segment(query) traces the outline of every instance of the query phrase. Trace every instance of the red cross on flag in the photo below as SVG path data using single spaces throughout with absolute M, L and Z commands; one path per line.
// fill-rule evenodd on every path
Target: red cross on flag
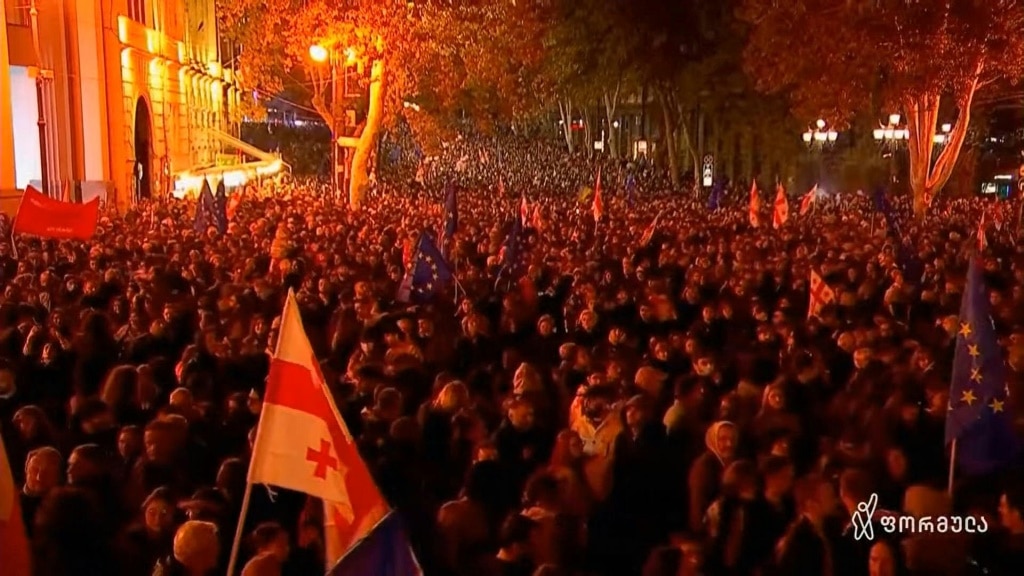
M 811 190 L 801 199 L 801 203 L 799 209 L 799 215 L 802 216 L 806 215 L 810 210 L 814 203 L 818 192 L 818 186 L 816 183 Z
M 789 211 L 788 200 L 786 196 L 784 188 L 780 182 L 777 186 L 777 191 L 773 211 L 773 216 L 772 220 L 774 229 L 777 229 L 784 225 L 789 216 Z
M 834 290 L 814 271 L 810 271 L 810 297 L 808 311 L 808 319 L 812 316 L 818 316 L 823 308 L 827 305 L 835 301 L 836 297 Z
M 272 358 L 260 421 L 257 430 L 248 477 L 249 484 L 267 484 L 305 493 L 323 500 L 325 509 L 325 535 L 327 542 L 327 565 L 332 566 L 357 542 L 366 536 L 388 511 L 387 505 L 376 486 L 331 398 L 302 325 L 294 294 L 290 290 L 282 314 L 276 351 Z
M 749 216 L 749 221 L 752 227 L 757 228 L 760 226 L 759 212 L 760 210 L 760 199 L 756 185 L 756 181 L 753 181 L 750 193 Z

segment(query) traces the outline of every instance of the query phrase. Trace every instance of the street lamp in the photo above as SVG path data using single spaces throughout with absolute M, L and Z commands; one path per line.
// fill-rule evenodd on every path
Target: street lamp
M 818 119 L 815 123 L 813 127 L 809 127 L 808 130 L 802 133 L 802 138 L 805 144 L 810 148 L 822 148 L 826 146 L 834 145 L 838 138 L 839 132 L 827 126 L 827 122 L 823 119 Z
M 828 125 L 824 119 L 819 118 L 814 124 L 801 134 L 802 139 L 810 151 L 819 151 L 834 146 L 838 139 L 839 132 Z M 819 155 L 817 165 L 817 179 L 820 183 L 823 173 L 823 159 Z
M 327 48 L 318 44 L 310 45 L 309 52 L 311 59 L 318 63 L 324 63 L 329 59 L 330 53 Z
M 309 49 L 310 58 L 317 64 L 329 63 L 331 77 L 330 81 L 331 91 L 330 109 L 331 113 L 331 124 L 330 129 L 332 140 L 332 169 L 331 180 L 335 195 L 341 197 L 345 177 L 340 175 L 346 164 L 345 149 L 339 154 L 339 145 L 338 141 L 339 133 L 337 104 L 339 97 L 337 78 L 337 65 L 334 49 L 320 44 L 312 44 Z M 344 50 L 346 64 L 350 65 L 355 61 L 356 55 L 354 49 L 348 48 Z M 347 83 L 347 69 L 345 79 Z

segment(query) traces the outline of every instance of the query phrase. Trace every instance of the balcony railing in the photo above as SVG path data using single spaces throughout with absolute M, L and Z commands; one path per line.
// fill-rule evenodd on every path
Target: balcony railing
M 28 0 L 4 0 L 4 6 L 7 25 L 23 26 L 27 27 L 31 25 L 30 10 L 30 5 Z

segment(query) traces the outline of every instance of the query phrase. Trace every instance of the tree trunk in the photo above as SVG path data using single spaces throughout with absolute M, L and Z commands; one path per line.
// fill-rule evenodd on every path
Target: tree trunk
M 349 201 L 351 210 L 358 210 L 364 200 L 369 183 L 368 172 L 370 156 L 374 149 L 381 126 L 383 114 L 383 101 L 384 65 L 383 56 L 372 62 L 368 97 L 369 105 L 364 127 L 360 133 L 352 158 L 349 192 Z
M 958 119 L 945 136 L 945 143 L 933 164 L 932 158 L 935 145 L 934 138 L 941 100 L 938 94 L 921 94 L 907 98 L 906 104 L 909 136 L 908 145 L 910 172 L 909 181 L 913 196 L 914 217 L 923 218 L 934 197 L 948 181 L 956 164 L 969 127 L 971 105 L 978 86 L 978 80 L 981 70 L 979 65 L 977 75 L 963 87 L 958 95 Z
M 603 94 L 603 98 L 605 109 L 608 128 L 608 134 L 607 143 L 609 155 L 613 158 L 618 158 L 618 129 L 614 127 L 615 118 L 614 120 L 621 83 L 617 83 L 614 92 L 610 95 L 606 89 Z
M 572 154 L 574 150 L 572 128 L 572 104 L 570 99 L 566 98 L 565 101 L 559 100 L 559 107 L 560 117 L 562 121 L 562 127 L 563 134 L 567 147 L 568 153 Z
M 663 140 L 665 144 L 670 177 L 673 187 L 680 188 L 680 179 L 678 161 L 676 154 L 676 148 L 674 139 L 675 129 L 672 113 L 672 108 L 669 103 L 665 93 L 662 88 L 657 88 L 655 91 L 662 108 L 663 126 Z

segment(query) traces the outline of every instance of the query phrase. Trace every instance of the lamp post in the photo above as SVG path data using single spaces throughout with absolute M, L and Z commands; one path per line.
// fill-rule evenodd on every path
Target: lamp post
M 37 67 L 35 82 L 38 120 L 37 119 L 40 154 L 41 182 L 43 194 L 50 195 L 49 157 L 48 152 L 46 125 L 46 119 L 44 107 L 44 75 L 39 41 L 38 12 L 36 0 L 30 0 L 30 16 L 33 45 Z
M 330 67 L 331 79 L 330 78 L 331 94 L 330 107 L 332 124 L 330 128 L 332 139 L 332 186 L 336 195 L 340 198 L 348 179 L 347 168 L 347 149 L 339 144 L 338 140 L 340 133 L 338 106 L 338 102 L 348 94 L 348 67 L 356 62 L 356 51 L 352 48 L 347 48 L 343 51 L 345 68 L 343 75 L 344 88 L 340 94 L 338 88 L 338 54 L 333 45 L 314 44 L 309 47 L 310 59 L 319 64 L 328 63 Z
M 839 132 L 829 126 L 825 120 L 819 118 L 816 122 L 805 131 L 801 135 L 803 141 L 808 148 L 809 152 L 820 152 L 827 148 L 834 146 L 838 139 Z M 823 170 L 823 160 L 819 154 L 817 166 L 817 178 L 820 183 Z
M 891 181 L 896 182 L 896 169 L 895 154 L 909 139 L 909 129 L 901 122 L 902 118 L 900 114 L 894 113 L 888 116 L 886 124 L 882 124 L 877 128 L 873 130 L 873 137 L 883 149 L 883 156 L 890 158 Z M 932 136 L 934 146 L 933 151 L 938 151 L 948 142 L 950 133 L 953 125 L 945 123 L 940 126 L 940 131 Z

